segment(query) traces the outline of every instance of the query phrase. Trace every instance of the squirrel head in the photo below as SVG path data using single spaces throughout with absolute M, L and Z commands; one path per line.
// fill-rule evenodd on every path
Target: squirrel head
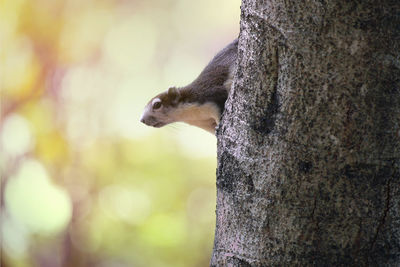
M 149 126 L 157 127 L 158 128 L 170 123 L 175 122 L 176 120 L 173 115 L 177 108 L 179 104 L 180 94 L 179 90 L 175 87 L 170 87 L 167 91 L 162 93 L 151 99 L 145 107 L 144 111 L 140 119 L 141 122 Z

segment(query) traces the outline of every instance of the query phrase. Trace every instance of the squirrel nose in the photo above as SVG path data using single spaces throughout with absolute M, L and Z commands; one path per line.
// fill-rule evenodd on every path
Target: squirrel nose
M 145 125 L 146 123 L 146 122 L 144 114 L 143 114 L 140 119 L 140 122 L 144 123 Z

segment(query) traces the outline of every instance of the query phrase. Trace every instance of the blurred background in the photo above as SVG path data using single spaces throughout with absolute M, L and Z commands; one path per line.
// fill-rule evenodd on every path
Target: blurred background
M 183 86 L 191 82 L 214 55 L 237 36 L 239 31 L 240 0 L 206 0 L 202 1 L 174 0 L 0 0 L 0 77 L 1 99 L 0 135 L 1 207 L 1 266 L 38 266 L 42 267 L 75 266 L 208 266 L 212 249 L 215 224 L 215 198 L 216 138 L 207 132 L 181 123 L 158 129 L 147 127 L 139 122 L 142 109 L 151 97 L 171 86 Z

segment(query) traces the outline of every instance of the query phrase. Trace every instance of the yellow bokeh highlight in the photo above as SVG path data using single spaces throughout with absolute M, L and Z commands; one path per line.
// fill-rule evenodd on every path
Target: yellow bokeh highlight
M 24 162 L 15 176 L 11 178 L 5 189 L 5 202 L 8 210 L 14 219 L 26 227 L 30 232 L 47 235 L 57 233 L 64 230 L 72 215 L 72 206 L 68 195 L 64 190 L 50 182 L 47 172 L 44 168 L 38 161 L 31 159 Z
M 14 113 L 12 116 L 7 117 L 3 125 L 3 128 L 0 134 L 0 141 L 3 154 L 4 153 L 9 157 L 13 157 L 22 155 L 29 151 L 34 142 L 33 137 L 30 129 L 29 122 L 23 117 Z
M 145 226 L 142 233 L 142 238 L 156 246 L 167 247 L 173 246 L 182 243 L 185 237 L 186 232 L 185 231 L 184 218 L 179 214 L 158 214 L 160 215 L 153 216 Z
M 24 29 L 27 33 L 29 37 L 34 37 L 38 42 L 41 45 L 37 48 L 40 49 L 43 56 L 50 57 L 54 56 L 54 50 L 52 46 L 46 46 L 46 44 L 54 43 L 58 38 L 63 22 L 59 19 L 61 14 L 63 5 L 64 5 L 63 1 L 35 0 L 37 1 L 24 1 L 24 5 L 21 9 L 19 20 L 20 21 L 19 25 L 20 29 Z
M 16 31 L 19 24 L 19 19 L 22 7 L 26 0 L 2 0 L 0 3 L 0 18 L 2 18 L 0 21 L 0 42 L 3 49 L 0 50 L 0 55 L 5 55 L 5 49 L 9 48 L 13 45 L 12 38 L 14 36 Z
M 74 14 L 75 18 L 72 20 L 67 20 L 62 29 L 60 38 L 58 42 L 59 52 L 59 58 L 62 62 L 71 63 L 82 61 L 94 56 L 97 52 L 98 48 L 101 43 L 104 36 L 108 29 L 113 18 L 113 13 L 109 12 L 109 10 L 100 7 L 100 8 L 86 10 L 77 14 Z
M 63 164 L 67 163 L 69 158 L 68 155 L 69 150 L 68 145 L 61 132 L 57 130 L 51 132 L 37 136 L 36 143 L 35 151 L 38 158 L 42 161 L 47 164 L 59 164 L 63 163 Z
M 41 99 L 41 101 L 31 102 L 27 103 L 21 108 L 21 112 L 24 116 L 30 122 L 31 126 L 31 130 L 35 136 L 44 134 L 48 133 L 52 131 L 56 128 L 54 114 L 53 109 L 54 111 L 54 104 L 47 99 Z
M 37 86 L 36 82 L 40 74 L 40 67 L 35 56 L 32 45 L 27 37 L 15 37 L 15 40 L 9 40 L 15 45 L 8 48 L 7 53 L 1 55 L 2 68 L 1 69 L 1 93 L 2 97 L 8 99 L 16 101 L 17 100 L 36 93 L 43 89 Z
M 65 138 L 65 134 L 55 126 L 56 122 L 55 114 L 52 113 L 53 105 L 48 99 L 43 99 L 42 101 L 33 105 L 32 103 L 28 104 L 23 108 L 23 112 L 30 122 L 32 126 L 32 130 L 36 138 L 34 150 L 37 158 L 47 164 L 66 164 L 69 159 L 69 146 Z

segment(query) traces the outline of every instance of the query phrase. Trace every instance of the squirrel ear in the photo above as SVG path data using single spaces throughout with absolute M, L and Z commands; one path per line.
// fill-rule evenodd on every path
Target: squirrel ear
M 179 95 L 179 92 L 176 87 L 171 87 L 168 89 L 168 93 L 167 93 L 170 98 L 173 99 L 177 99 Z

